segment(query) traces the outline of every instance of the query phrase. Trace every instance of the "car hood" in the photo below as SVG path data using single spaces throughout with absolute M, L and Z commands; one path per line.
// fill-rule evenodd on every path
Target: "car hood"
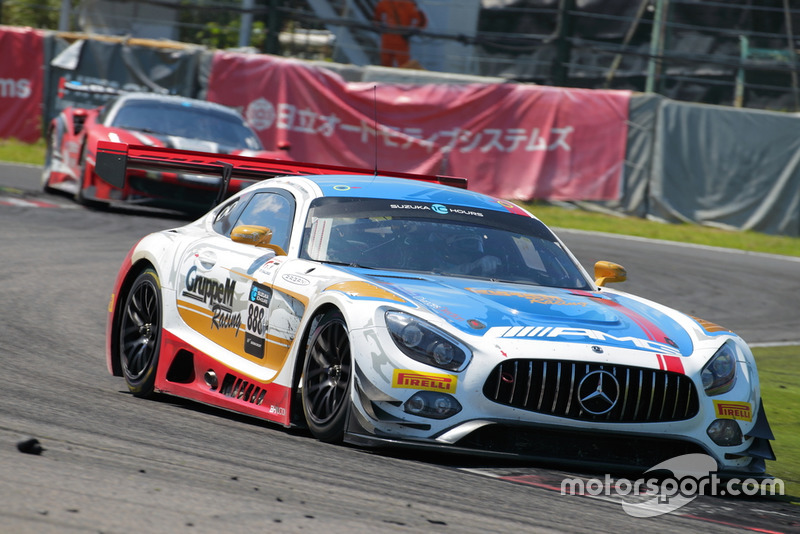
M 427 275 L 420 276 L 370 275 L 367 279 L 437 315 L 466 334 L 497 338 L 507 338 L 582 343 L 628 348 L 678 356 L 689 356 L 693 349 L 692 335 L 662 308 L 652 306 L 641 300 L 622 294 L 492 282 L 485 280 Z

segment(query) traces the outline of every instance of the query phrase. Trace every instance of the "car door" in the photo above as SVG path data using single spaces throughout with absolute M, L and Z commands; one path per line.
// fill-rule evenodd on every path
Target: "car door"
M 224 206 L 218 213 L 213 225 L 214 233 L 190 246 L 180 259 L 178 285 L 176 295 L 179 314 L 190 328 L 203 337 L 242 358 L 265 369 L 266 373 L 259 373 L 262 378 L 269 379 L 279 372 L 284 360 L 282 351 L 271 359 L 267 346 L 270 307 L 274 306 L 273 285 L 278 266 L 287 258 L 280 253 L 288 247 L 295 204 L 294 199 L 287 192 L 277 191 L 260 191 Z M 242 226 L 268 228 L 273 232 L 270 244 L 278 246 L 278 250 L 232 239 L 231 233 Z M 215 357 L 221 353 L 209 347 L 208 353 Z

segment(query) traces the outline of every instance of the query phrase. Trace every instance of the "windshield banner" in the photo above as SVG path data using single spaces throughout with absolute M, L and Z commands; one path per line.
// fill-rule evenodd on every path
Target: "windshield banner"
M 367 82 L 345 82 L 337 73 L 302 62 L 264 55 L 248 55 L 231 52 L 215 52 L 206 99 L 240 109 L 269 151 L 289 143 L 289 157 L 299 161 L 408 172 L 462 176 L 469 179 L 469 189 L 503 198 L 566 200 L 613 200 L 619 198 L 627 132 L 629 92 L 559 88 L 522 84 L 442 84 L 404 85 Z
M 42 112 L 41 108 L 43 76 L 43 50 L 44 32 L 27 28 L 18 28 L 1 26 L 0 31 L 0 48 L 3 52 L 3 59 L 0 63 L 0 140 L 13 137 L 21 141 L 32 143 L 38 140 L 41 135 Z

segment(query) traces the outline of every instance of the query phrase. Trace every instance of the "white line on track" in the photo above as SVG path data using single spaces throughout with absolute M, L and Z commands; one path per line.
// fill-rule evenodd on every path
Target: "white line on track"
M 32 200 L 5 196 L 0 196 L 0 205 L 24 207 L 45 208 L 75 208 L 75 206 L 64 204 L 59 204 L 36 200 Z

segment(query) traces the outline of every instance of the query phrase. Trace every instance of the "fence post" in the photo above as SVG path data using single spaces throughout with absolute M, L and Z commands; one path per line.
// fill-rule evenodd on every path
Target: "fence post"
M 789 59 L 791 72 L 792 86 L 792 90 L 794 101 L 794 111 L 797 112 L 800 105 L 800 98 L 798 94 L 798 79 L 796 67 L 797 65 L 797 54 L 794 45 L 794 38 L 792 24 L 792 12 L 789 6 L 788 0 L 784 0 L 783 4 L 786 28 L 787 45 L 787 49 L 790 55 Z
M 743 106 L 745 87 L 745 63 L 749 55 L 749 39 L 744 35 L 739 35 L 740 47 L 740 62 L 736 77 L 734 100 L 734 107 L 740 108 Z
M 242 0 L 242 13 L 240 17 L 240 26 L 238 46 L 242 48 L 249 46 L 251 40 L 251 36 L 253 23 L 253 16 L 254 0 Z
M 645 92 L 650 93 L 654 92 L 655 80 L 658 74 L 657 69 L 660 70 L 663 50 L 663 37 L 662 30 L 665 7 L 667 0 L 657 0 L 651 34 L 650 51 L 650 55 L 648 63 L 648 70 L 646 82 Z
M 267 30 L 264 49 L 265 53 L 269 54 L 278 55 L 280 52 L 279 33 L 281 29 L 281 22 L 283 18 L 282 14 L 279 10 L 278 0 L 269 0 L 269 7 L 267 17 Z
M 573 33 L 573 17 L 569 12 L 575 8 L 575 0 L 559 0 L 559 6 L 557 36 L 557 48 L 554 66 L 553 79 L 554 85 L 563 87 L 567 85 L 568 72 L 572 46 L 570 40 Z
M 61 32 L 66 32 L 70 31 L 70 17 L 72 8 L 71 4 L 71 0 L 61 0 L 61 4 L 58 29 Z

